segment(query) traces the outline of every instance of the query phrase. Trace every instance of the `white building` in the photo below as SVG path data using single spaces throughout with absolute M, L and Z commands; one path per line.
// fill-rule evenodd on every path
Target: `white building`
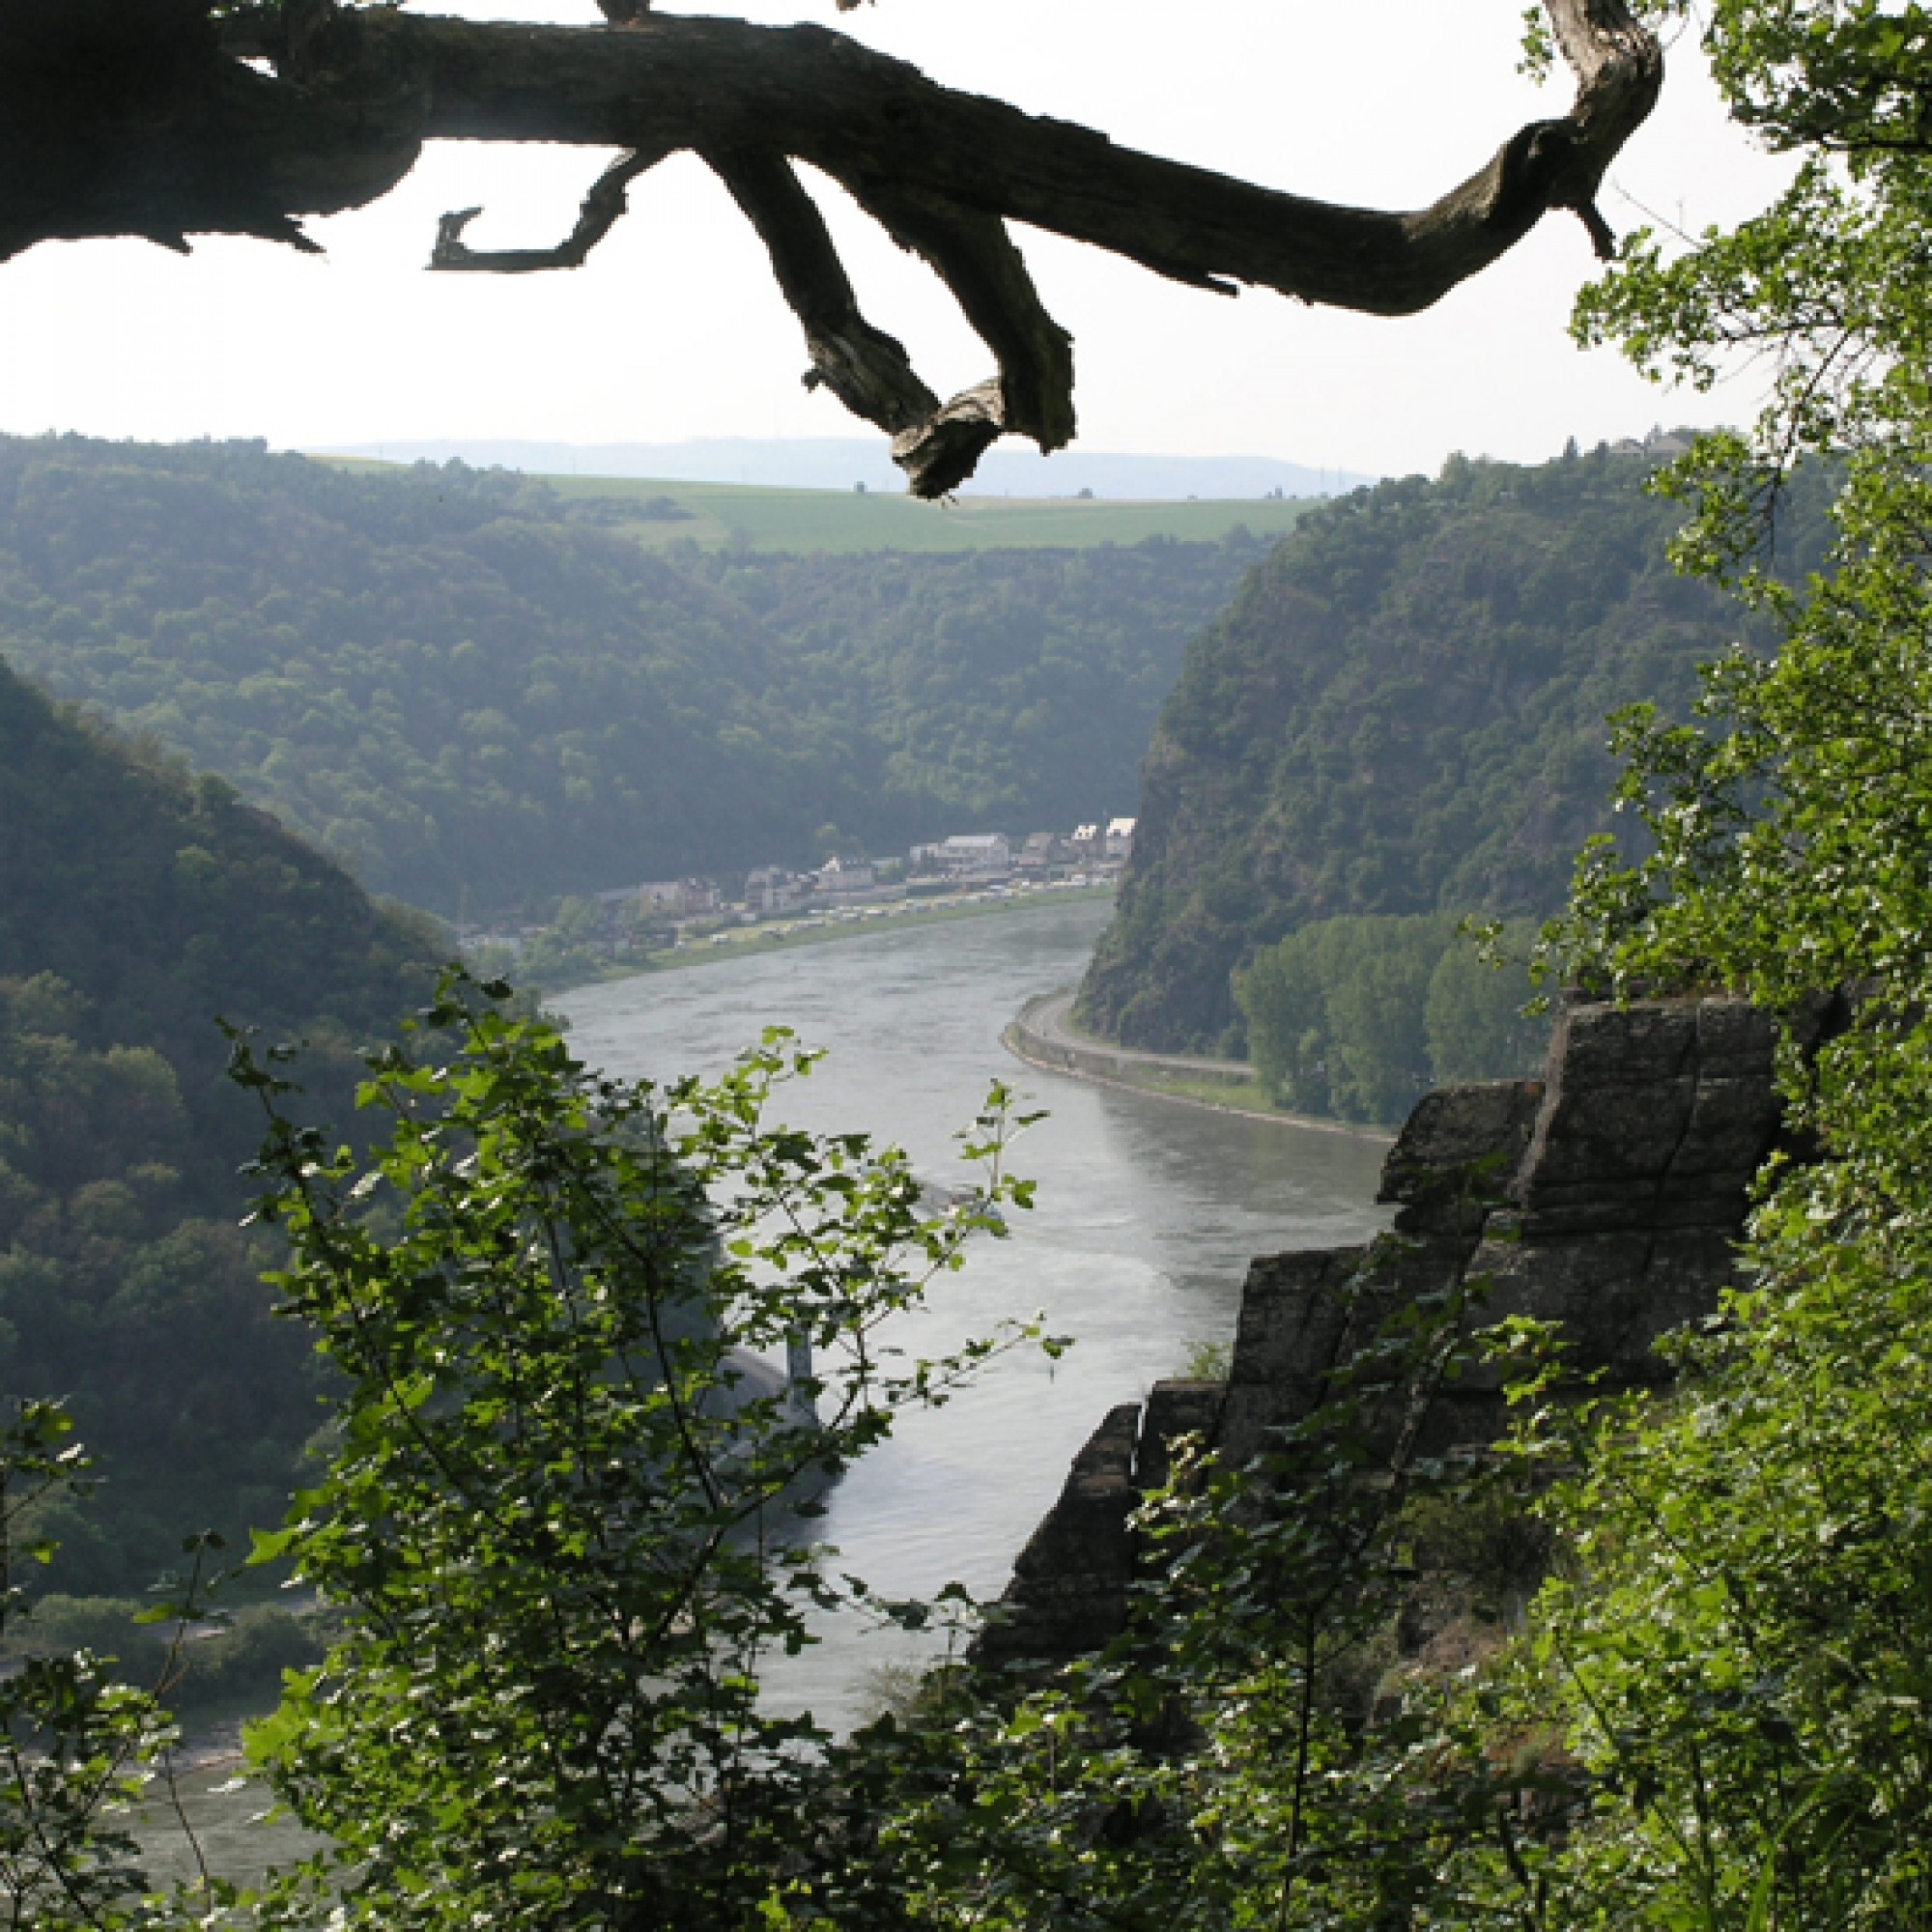
M 1131 854 L 1137 820 L 1130 817 L 1118 817 L 1109 821 L 1106 829 L 1104 848 L 1106 857 L 1111 859 L 1126 860 Z
M 1015 866 L 1024 872 L 1043 872 L 1055 864 L 1059 856 L 1060 838 L 1052 832 L 1037 832 L 1028 836 L 1021 849 L 1014 857 Z

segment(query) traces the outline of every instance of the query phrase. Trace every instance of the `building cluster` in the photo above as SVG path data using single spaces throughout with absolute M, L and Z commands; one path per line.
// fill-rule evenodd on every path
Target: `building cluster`
M 1037 831 L 1018 842 L 1002 834 L 952 837 L 937 844 L 913 847 L 907 865 L 912 875 L 966 881 L 1011 879 L 1014 875 L 1051 877 L 1072 870 L 1117 868 L 1131 853 L 1136 821 L 1129 817 L 1081 824 L 1069 835 Z
M 668 930 L 679 935 L 781 917 L 889 907 L 894 903 L 1032 885 L 1098 881 L 1115 875 L 1132 852 L 1136 820 L 1119 817 L 1083 824 L 1067 834 L 1041 831 L 1018 838 L 1002 833 L 959 835 L 914 847 L 901 859 L 884 861 L 835 855 L 815 870 L 796 871 L 776 865 L 753 868 L 740 882 L 701 878 L 651 881 L 595 895 L 582 939 L 603 952 L 617 953 L 663 944 Z M 543 928 L 467 934 L 467 945 L 517 952 Z
M 1135 820 L 1117 818 L 1079 826 L 1069 835 L 1039 831 L 1018 839 L 1004 833 L 954 835 L 935 843 L 915 845 L 901 861 L 834 856 L 815 871 L 796 872 L 774 866 L 748 874 L 740 909 L 763 918 L 807 909 L 832 909 L 1031 881 L 1044 883 L 1083 874 L 1105 877 L 1118 870 L 1131 853 Z

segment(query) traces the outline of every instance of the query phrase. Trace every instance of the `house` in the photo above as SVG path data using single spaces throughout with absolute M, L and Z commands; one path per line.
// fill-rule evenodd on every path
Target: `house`
M 1006 878 L 1013 867 L 1010 841 L 1002 834 L 951 836 L 936 849 L 941 868 L 950 876 L 965 879 Z
M 1105 856 L 1111 860 L 1125 860 L 1131 855 L 1137 820 L 1130 817 L 1117 817 L 1108 822 L 1105 834 L 1104 846 Z
M 875 868 L 870 861 L 863 858 L 841 858 L 834 856 L 817 873 L 817 895 L 828 902 L 839 902 L 868 895 L 875 889 L 877 881 Z
M 1079 862 L 1091 862 L 1102 856 L 1104 845 L 1102 827 L 1097 823 L 1085 823 L 1077 826 L 1069 842 L 1073 858 Z
M 1050 832 L 1037 832 L 1027 837 L 1020 850 L 1014 857 L 1014 867 L 1021 871 L 1037 875 L 1046 872 L 1059 859 L 1061 842 L 1057 835 Z
M 747 876 L 745 901 L 749 909 L 755 913 L 774 914 L 793 909 L 803 901 L 811 890 L 810 882 L 781 867 L 771 867 L 754 869 Z

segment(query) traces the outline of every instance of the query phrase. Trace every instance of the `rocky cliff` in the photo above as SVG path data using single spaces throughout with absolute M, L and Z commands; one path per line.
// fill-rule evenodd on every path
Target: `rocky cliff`
M 1712 1309 L 1730 1277 L 1752 1178 L 1778 1137 L 1774 1022 L 1743 1002 L 1712 998 L 1614 1006 L 1574 1003 L 1559 1017 L 1543 1081 L 1452 1088 L 1429 1094 L 1413 1112 L 1385 1162 L 1380 1199 L 1397 1206 L 1394 1231 L 1366 1247 L 1275 1255 L 1252 1264 L 1227 1381 L 1157 1383 L 1145 1404 L 1114 1408 L 1076 1459 L 1063 1494 L 1020 1555 L 998 1620 L 980 1643 L 985 1662 L 1060 1659 L 1102 1644 L 1122 1628 L 1137 1554 L 1129 1520 L 1142 1495 L 1166 1479 L 1170 1444 L 1197 1432 L 1229 1463 L 1247 1463 L 1275 1430 L 1314 1411 L 1334 1370 L 1401 1304 L 1461 1283 L 1485 1282 L 1484 1321 L 1522 1314 L 1562 1324 L 1575 1373 L 1629 1387 L 1664 1378 L 1657 1339 Z M 1494 1378 L 1476 1373 L 1436 1396 L 1422 1427 L 1430 1448 L 1492 1441 L 1503 1426 L 1503 1398 Z

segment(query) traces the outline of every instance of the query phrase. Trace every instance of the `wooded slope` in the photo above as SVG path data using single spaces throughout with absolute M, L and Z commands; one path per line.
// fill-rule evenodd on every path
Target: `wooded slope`
M 626 535 L 636 503 L 564 498 L 521 476 L 450 468 L 355 473 L 244 444 L 157 447 L 66 439 L 0 440 L 0 653 L 63 695 L 99 703 L 114 721 L 225 775 L 355 868 L 369 887 L 445 912 L 489 910 L 684 873 L 820 861 L 826 826 L 885 853 L 956 830 L 1060 828 L 1131 807 L 1137 764 L 1187 642 L 1264 551 L 1258 540 L 924 556 L 654 554 Z
M 1244 1039 L 1230 975 L 1261 948 L 1314 921 L 1342 915 L 1461 912 L 1542 916 L 1561 902 L 1577 848 L 1609 824 L 1605 714 L 1645 697 L 1679 711 L 1695 692 L 1695 668 L 1737 637 L 1738 611 L 1708 587 L 1674 576 L 1663 552 L 1682 513 L 1643 490 L 1652 461 L 1600 450 L 1531 469 L 1454 458 L 1439 478 L 1388 482 L 1316 510 L 1243 583 L 1230 610 L 1192 645 L 1145 763 L 1139 835 L 1117 916 L 1087 979 L 1079 1011 L 1094 1029 L 1137 1047 L 1241 1051 Z M 1795 558 L 1815 542 L 1815 521 L 1802 503 L 1783 528 Z
M 195 1529 L 273 1520 L 323 1412 L 308 1337 L 274 1318 L 260 1274 L 270 1251 L 239 1226 L 250 1190 L 237 1171 L 259 1140 L 260 1117 L 223 1076 L 227 1049 L 214 1016 L 312 1042 L 302 1076 L 338 1123 L 349 1117 L 355 1046 L 381 1039 L 428 989 L 440 945 L 409 917 L 379 911 L 350 878 L 216 779 L 196 779 L 59 710 L 0 664 L 0 1395 L 71 1397 L 88 1442 L 101 1454 L 106 1489 L 85 1525 L 73 1524 L 68 1588 L 144 1587 Z

